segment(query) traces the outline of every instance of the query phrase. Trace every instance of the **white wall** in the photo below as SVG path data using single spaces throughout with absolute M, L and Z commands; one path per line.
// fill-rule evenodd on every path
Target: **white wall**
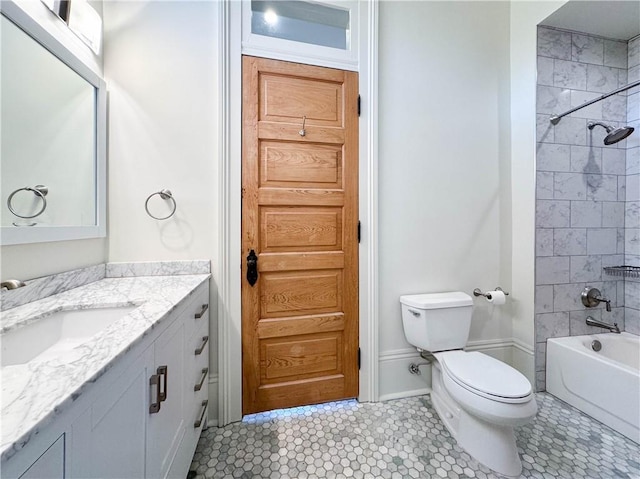
M 66 271 L 104 262 L 107 260 L 107 239 L 86 240 L 6 246 L 0 246 L 0 269 L 2 280 L 9 278 L 18 278 L 24 280 Z M 40 1 L 30 0 L 18 0 L 14 2 L 97 74 L 102 75 L 102 55 L 96 55 L 57 17 Z M 90 2 L 98 13 L 102 16 L 102 2 Z
M 534 275 L 535 245 L 535 164 L 536 120 L 536 65 L 537 25 L 566 1 L 516 1 L 511 3 L 510 23 L 511 27 L 510 39 L 511 115 L 511 160 L 513 249 L 511 260 L 512 276 L 513 334 L 514 339 L 529 351 L 518 350 L 514 357 L 514 366 L 518 367 L 534 384 L 534 304 L 535 282 Z
M 106 2 L 104 6 L 105 36 L 104 69 L 109 92 L 109 262 L 184 259 L 212 259 L 217 255 L 217 219 L 216 214 L 217 158 L 217 58 L 216 5 L 212 2 L 185 1 L 175 2 L 140 1 L 136 2 Z M 178 209 L 173 217 L 164 221 L 154 220 L 146 214 L 144 206 L 147 196 L 164 188 L 172 190 Z M 217 350 L 211 347 L 212 401 L 217 398 Z M 156 196 L 149 204 L 152 212 L 160 217 L 167 213 L 167 203 Z M 217 322 L 213 313 L 210 328 L 211 344 L 216 345 Z M 215 278 L 211 290 L 211 312 L 217 311 Z M 212 415 L 217 414 L 217 405 L 212 402 L 209 410 Z
M 404 339 L 398 299 L 401 294 L 458 290 L 470 293 L 476 286 L 486 291 L 499 285 L 509 291 L 511 217 L 508 206 L 510 183 L 508 171 L 502 171 L 509 160 L 509 2 L 382 2 L 380 6 L 379 146 L 380 254 L 380 349 L 381 361 L 380 396 L 389 398 L 403 388 L 418 384 L 404 368 L 411 359 L 411 348 Z M 493 307 L 481 299 L 476 299 L 470 341 L 488 346 L 512 337 L 510 306 Z

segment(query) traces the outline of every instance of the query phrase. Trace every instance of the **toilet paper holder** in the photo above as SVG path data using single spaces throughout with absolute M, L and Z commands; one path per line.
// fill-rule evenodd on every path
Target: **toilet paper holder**
M 477 296 L 482 296 L 489 300 L 493 299 L 492 298 L 491 292 L 482 292 L 479 288 L 475 288 L 473 291 L 474 296 L 479 297 Z M 495 291 L 500 291 L 504 293 L 506 297 L 507 295 L 508 297 L 509 293 L 505 291 L 500 287 L 499 286 L 495 288 Z

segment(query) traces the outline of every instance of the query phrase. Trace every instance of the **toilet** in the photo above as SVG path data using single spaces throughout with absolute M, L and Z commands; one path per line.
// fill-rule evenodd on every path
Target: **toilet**
M 510 366 L 481 352 L 468 352 L 463 350 L 470 331 L 473 301 L 470 296 L 462 292 L 447 292 L 401 296 L 403 328 L 407 341 L 421 351 L 429 352 L 435 358 L 432 371 L 432 402 L 436 411 L 451 434 L 462 448 L 481 463 L 501 474 L 508 476 L 519 476 L 522 470 L 522 464 L 518 454 L 513 428 L 531 421 L 536 416 L 537 406 L 530 383 L 526 377 Z

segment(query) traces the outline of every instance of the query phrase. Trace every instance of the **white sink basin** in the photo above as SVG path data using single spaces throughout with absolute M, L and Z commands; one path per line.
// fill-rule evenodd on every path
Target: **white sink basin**
M 59 311 L 34 322 L 10 331 L 0 335 L 0 346 L 1 350 L 0 363 L 2 367 L 27 363 L 33 360 L 45 360 L 53 358 L 82 344 L 99 332 L 117 320 L 139 306 L 122 306 L 91 309 Z

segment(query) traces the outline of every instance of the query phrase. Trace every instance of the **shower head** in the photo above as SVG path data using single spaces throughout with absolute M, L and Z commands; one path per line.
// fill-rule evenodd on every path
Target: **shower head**
M 614 144 L 626 138 L 634 132 L 634 128 L 629 126 L 617 127 L 617 128 L 598 122 L 589 122 L 587 126 L 591 130 L 596 126 L 601 126 L 605 128 L 607 132 L 607 135 L 604 139 L 604 144 L 609 145 Z

